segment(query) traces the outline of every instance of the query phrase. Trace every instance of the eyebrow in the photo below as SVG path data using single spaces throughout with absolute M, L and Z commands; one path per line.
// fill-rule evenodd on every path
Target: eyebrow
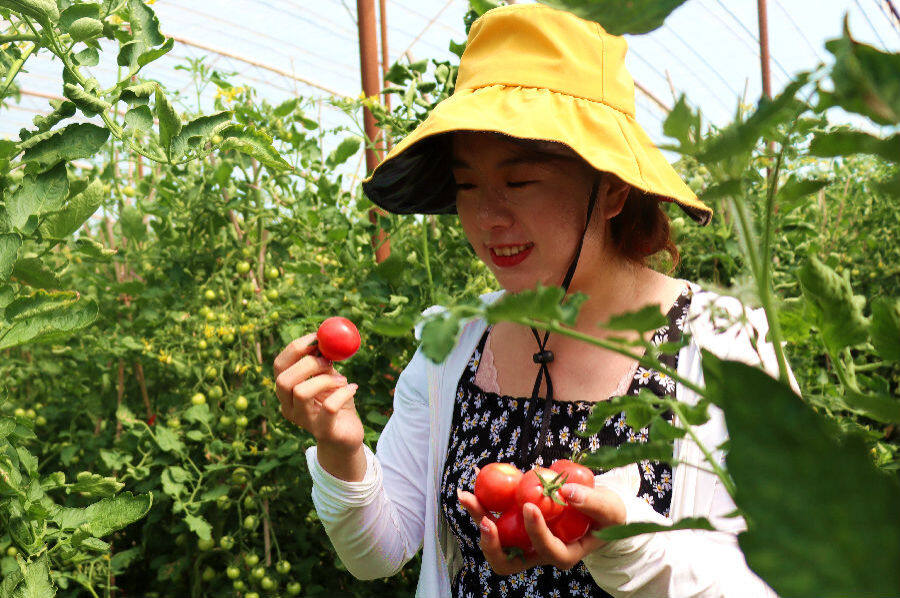
M 525 164 L 532 164 L 544 162 L 548 158 L 535 156 L 520 156 L 506 159 L 502 161 L 497 165 L 501 168 Z M 451 159 L 451 169 L 471 169 L 472 167 L 465 161 L 458 159 Z

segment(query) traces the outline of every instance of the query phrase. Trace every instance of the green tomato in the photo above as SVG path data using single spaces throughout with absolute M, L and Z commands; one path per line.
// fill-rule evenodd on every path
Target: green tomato
M 257 566 L 252 569 L 251 573 L 251 577 L 257 580 L 261 580 L 265 577 L 266 571 L 263 566 Z
M 260 585 L 263 590 L 269 591 L 273 590 L 276 586 L 276 582 L 271 578 L 265 575 L 260 581 Z
M 259 562 L 259 556 L 254 553 L 249 553 L 244 556 L 244 563 L 249 567 L 255 567 Z
M 279 574 L 285 575 L 291 570 L 291 566 L 290 562 L 282 560 L 276 564 L 276 569 Z
M 222 342 L 227 345 L 230 345 L 234 343 L 235 339 L 235 338 L 234 334 L 228 333 L 222 337 Z
M 237 264 L 236 271 L 240 274 L 245 274 L 250 271 L 251 265 L 246 261 L 242 261 Z
M 220 399 L 223 395 L 223 391 L 221 387 L 217 385 L 213 385 L 209 390 L 209 394 L 210 398 L 215 399 Z
M 214 579 L 216 575 L 216 571 L 211 567 L 207 566 L 204 570 L 202 574 L 202 580 L 208 582 Z
M 271 301 L 275 301 L 279 296 L 279 292 L 275 289 L 269 289 L 266 293 L 266 297 Z
M 179 418 L 177 417 L 172 417 L 167 420 L 167 426 L 171 428 L 176 429 L 180 428 L 181 423 Z
M 205 318 L 210 312 L 211 311 L 209 307 L 204 305 L 198 310 L 198 314 L 202 317 Z
M 204 294 L 204 298 L 208 301 L 215 301 L 217 298 L 217 294 L 214 290 L 210 289 L 207 289 Z
M 218 359 L 222 359 L 223 353 L 221 349 L 217 347 L 213 351 L 213 356 Z
M 191 403 L 198 406 L 206 404 L 206 397 L 201 393 L 195 393 L 191 398 Z
M 210 365 L 205 368 L 204 372 L 204 376 L 208 379 L 212 379 L 216 378 L 218 374 L 218 369 L 214 366 Z
M 241 249 L 241 253 L 243 257 L 248 258 L 252 257 L 253 253 L 253 252 L 251 248 L 247 246 L 242 246 Z
M 197 544 L 197 546 L 200 551 L 207 551 L 211 549 L 215 546 L 215 541 L 211 538 L 207 539 L 199 538 Z
M 224 427 L 228 427 L 232 425 L 233 424 L 233 420 L 231 416 L 223 415 L 219 417 L 219 423 Z
M 270 312 L 269 317 L 270 321 L 275 322 L 279 321 L 280 314 L 279 313 L 277 310 Z
M 245 590 L 246 589 L 246 585 L 243 580 L 236 580 L 234 581 L 233 582 L 233 587 L 235 590 L 240 592 Z
M 244 446 L 243 442 L 240 440 L 234 440 L 231 444 L 232 449 L 239 452 L 239 451 L 243 450 Z
M 247 480 L 247 470 L 242 467 L 237 467 L 232 473 L 231 478 L 234 483 L 245 483 Z
M 239 395 L 234 402 L 234 407 L 239 411 L 243 411 L 247 409 L 249 404 L 247 398 L 243 395 Z
M 249 423 L 249 421 L 247 417 L 243 415 L 239 415 L 235 420 L 235 425 L 240 428 L 245 428 Z
M 241 287 L 241 289 L 244 293 L 249 294 L 255 293 L 254 292 L 256 287 L 252 281 L 248 281 L 244 283 L 243 283 Z
M 258 593 L 254 592 L 249 592 L 245 594 L 244 598 L 260 598 Z
M 42 426 L 46 425 L 47 421 L 45 417 L 41 415 L 36 418 L 35 423 L 38 426 Z
M 17 417 L 26 417 L 26 413 L 25 409 L 19 407 L 14 410 L 14 416 Z
M 30 419 L 34 419 L 38 416 L 34 408 L 29 408 L 26 412 L 26 417 Z
M 202 351 L 207 349 L 208 348 L 208 344 L 206 340 L 201 339 L 197 344 L 197 348 Z
M 248 495 L 244 497 L 243 504 L 243 505 L 245 509 L 251 509 L 256 507 L 256 502 L 255 500 L 252 496 Z
M 226 570 L 226 576 L 230 579 L 235 580 L 240 576 L 241 570 L 237 567 L 233 566 L 229 566 Z
M 254 529 L 257 525 L 258 521 L 256 516 L 250 515 L 244 518 L 243 524 L 243 528 L 249 531 Z
M 212 311 L 208 311 L 205 317 L 207 321 L 211 322 L 215 321 L 218 317 L 216 313 Z
M 274 279 L 278 278 L 280 273 L 277 267 L 271 266 L 273 267 L 269 267 L 266 271 L 266 277 L 269 279 Z
M 227 509 L 230 505 L 230 499 L 227 495 L 223 495 L 216 499 L 217 505 L 220 509 Z M 221 545 L 221 540 L 220 543 Z
M 231 550 L 234 545 L 234 539 L 230 536 L 226 535 L 221 537 L 219 541 L 219 546 L 224 550 Z
M 211 138 L 212 145 L 216 145 L 220 144 L 223 140 L 222 136 L 217 134 Z
M 9 546 L 6 550 L 6 555 L 10 557 L 15 557 L 18 553 L 19 552 L 16 546 Z
M 300 594 L 302 587 L 299 582 L 294 581 L 290 583 L 286 586 L 286 591 L 288 595 L 292 596 L 296 596 Z

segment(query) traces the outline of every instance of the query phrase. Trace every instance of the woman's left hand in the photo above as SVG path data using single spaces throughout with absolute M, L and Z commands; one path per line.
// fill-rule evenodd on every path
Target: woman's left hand
M 595 523 L 586 535 L 574 542 L 566 544 L 552 534 L 538 508 L 530 504 L 523 505 L 523 514 L 525 528 L 535 551 L 517 559 L 509 559 L 500 544 L 496 525 L 486 516 L 488 512 L 482 507 L 473 493 L 462 491 L 458 493 L 462 505 L 481 529 L 480 545 L 487 561 L 498 575 L 512 575 L 539 565 L 552 565 L 562 570 L 569 570 L 590 553 L 605 545 L 605 541 L 594 536 L 591 531 L 625 523 L 625 505 L 616 493 L 604 487 L 591 488 L 575 484 L 567 484 L 559 491 L 569 504 L 592 519 Z M 580 501 L 578 494 L 571 496 L 572 489 L 581 495 Z

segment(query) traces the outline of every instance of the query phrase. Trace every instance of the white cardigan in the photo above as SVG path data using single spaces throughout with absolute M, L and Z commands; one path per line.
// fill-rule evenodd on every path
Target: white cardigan
M 483 319 L 472 319 L 464 326 L 457 344 L 443 364 L 433 364 L 418 349 L 398 379 L 393 399 L 393 412 L 381 434 L 374 454 L 364 445 L 367 462 L 365 478 L 358 482 L 343 481 L 329 474 L 318 463 L 315 445 L 305 451 L 313 483 L 312 497 L 317 513 L 343 564 L 358 579 L 375 579 L 395 575 L 422 547 L 423 555 L 416 596 L 424 598 L 451 597 L 451 579 L 462 564 L 456 537 L 450 532 L 439 505 L 439 485 L 447 451 L 457 383 L 487 324 Z M 647 534 L 610 542 L 582 560 L 597 584 L 615 597 L 773 597 L 777 594 L 748 568 L 735 536 L 747 528 L 742 517 L 727 517 L 736 507 L 716 476 L 680 463 L 674 467 L 670 519 L 661 515 L 637 495 L 639 475 L 636 463 L 598 475 L 595 481 L 616 491 L 626 504 L 627 522 L 649 521 L 667 524 L 685 517 L 707 517 L 718 531 L 680 530 Z M 679 352 L 678 375 L 703 385 L 700 352 L 701 346 L 721 358 L 760 364 L 776 378 L 777 364 L 772 345 L 764 341 L 768 326 L 763 309 L 748 310 L 736 299 L 701 290 L 698 285 L 685 281 L 694 291 L 686 326 L 693 340 Z M 703 444 L 712 451 L 728 438 L 721 409 L 711 405 L 709 422 L 694 429 Z M 675 441 L 674 459 L 700 466 L 704 455 L 691 439 Z M 732 322 L 743 312 L 758 334 L 759 356 L 750 344 L 751 325 Z M 677 400 L 694 405 L 698 396 L 678 383 L 676 393 Z M 504 290 L 481 296 L 489 304 L 503 295 Z M 423 314 L 444 310 L 441 306 L 431 306 Z M 723 461 L 722 451 L 714 450 L 715 457 Z M 791 384 L 799 394 L 796 381 L 791 373 Z M 414 330 L 419 341 L 421 325 Z M 706 310 L 714 301 L 716 309 Z

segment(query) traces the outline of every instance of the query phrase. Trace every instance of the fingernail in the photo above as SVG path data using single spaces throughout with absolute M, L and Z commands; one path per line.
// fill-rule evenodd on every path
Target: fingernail
M 359 385 L 355 383 L 349 385 L 349 388 L 353 391 L 357 390 L 359 387 Z
M 347 378 L 341 375 L 336 375 L 338 376 L 332 376 L 333 380 L 336 382 L 341 383 L 345 383 L 347 382 Z
M 580 504 L 584 499 L 584 491 L 576 484 L 566 484 L 561 487 L 560 492 L 566 500 L 573 504 Z
M 485 534 L 489 534 L 490 532 L 490 525 L 487 516 L 484 516 L 481 521 L 480 528 L 482 533 Z
M 462 500 L 462 493 L 460 489 L 458 488 L 457 488 L 456 492 L 459 500 Z

